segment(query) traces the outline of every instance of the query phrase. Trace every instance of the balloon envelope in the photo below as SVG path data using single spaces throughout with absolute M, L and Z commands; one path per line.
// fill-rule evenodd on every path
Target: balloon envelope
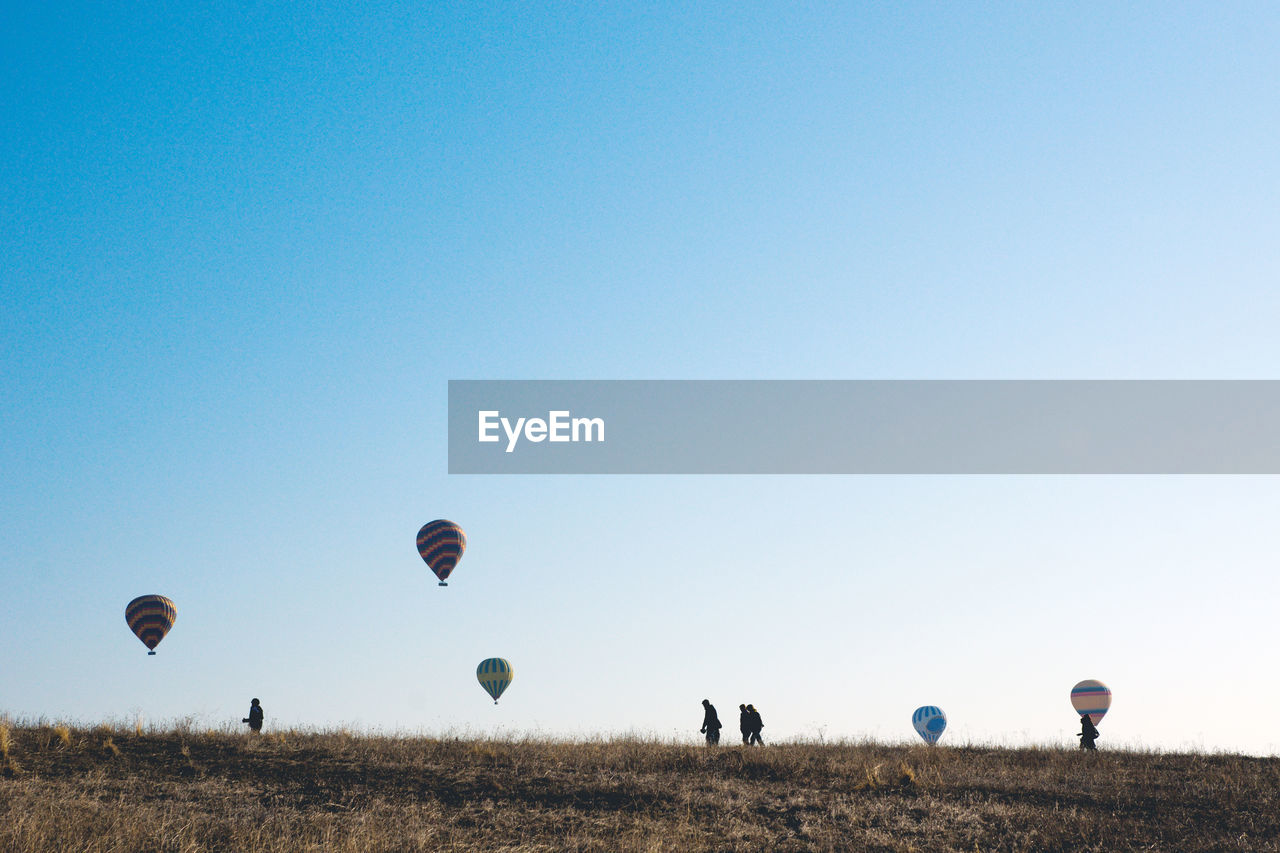
M 1071 703 L 1077 714 L 1088 714 L 1095 725 L 1100 722 L 1109 709 L 1112 699 L 1111 691 L 1106 685 L 1097 680 L 1089 679 L 1080 682 L 1071 689 Z
M 439 519 L 427 523 L 419 530 L 416 541 L 419 554 L 435 574 L 443 586 L 464 552 L 466 547 L 466 535 L 457 524 L 447 520 Z
M 173 601 L 163 595 L 143 595 L 134 599 L 126 606 L 126 620 L 130 629 L 144 644 L 150 650 L 148 654 L 155 654 L 154 649 L 170 630 L 176 620 L 176 608 Z
M 935 706 L 922 706 L 913 713 L 912 720 L 914 728 L 927 743 L 935 744 L 946 728 L 947 722 L 945 713 L 939 708 Z
M 484 689 L 494 700 L 495 704 L 510 683 L 513 677 L 513 670 L 509 662 L 501 658 L 490 658 L 481 662 L 477 668 L 477 678 Z

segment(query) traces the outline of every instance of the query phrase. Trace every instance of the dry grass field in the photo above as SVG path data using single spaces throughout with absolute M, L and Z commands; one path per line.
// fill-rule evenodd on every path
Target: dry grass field
M 748 750 L 740 746 L 698 747 L 633 739 L 575 742 L 413 738 L 298 732 L 249 734 L 184 730 L 148 732 L 119 727 L 78 728 L 0 723 L 0 851 L 130 853 L 205 851 L 613 851 L 1280 850 L 1280 760 L 1221 755 L 854 744 L 783 744 Z

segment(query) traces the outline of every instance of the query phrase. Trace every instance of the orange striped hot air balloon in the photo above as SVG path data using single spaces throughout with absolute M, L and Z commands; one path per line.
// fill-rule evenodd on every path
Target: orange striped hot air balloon
M 466 548 L 466 535 L 457 524 L 447 520 L 440 519 L 429 522 L 419 530 L 416 541 L 419 554 L 439 579 L 439 586 L 447 586 L 446 580 L 460 559 Z
M 176 608 L 173 601 L 164 596 L 152 594 L 135 598 L 127 605 L 125 614 L 127 623 L 130 629 L 149 649 L 148 655 L 156 655 L 155 648 L 172 627 L 176 619 Z

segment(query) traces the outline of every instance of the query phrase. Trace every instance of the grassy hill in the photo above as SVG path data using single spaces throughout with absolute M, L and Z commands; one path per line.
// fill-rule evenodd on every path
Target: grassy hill
M 536 851 L 1067 850 L 1280 850 L 1280 760 L 1223 755 L 958 747 L 786 744 L 748 750 L 740 746 L 698 747 L 632 739 L 569 743 L 533 739 L 514 741 L 379 737 L 336 733 L 279 732 L 257 736 L 229 732 L 167 731 L 0 724 L 0 851 L 71 851 L 403 851 L 474 850 Z

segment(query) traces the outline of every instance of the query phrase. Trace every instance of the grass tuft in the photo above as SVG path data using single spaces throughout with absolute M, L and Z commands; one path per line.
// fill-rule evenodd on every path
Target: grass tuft
M 11 750 L 13 746 L 13 738 L 10 726 L 7 721 L 0 721 L 0 756 L 3 766 L 0 771 L 5 777 L 12 777 L 21 772 L 21 768 L 11 754 Z

